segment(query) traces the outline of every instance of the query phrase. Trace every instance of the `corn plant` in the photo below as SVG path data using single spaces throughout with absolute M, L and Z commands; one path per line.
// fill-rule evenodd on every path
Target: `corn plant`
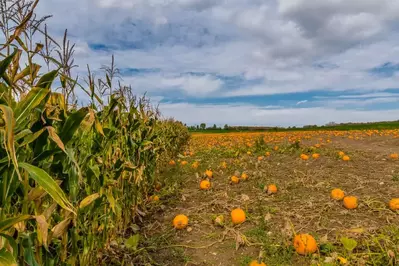
M 136 219 L 140 219 L 148 194 L 152 193 L 155 181 L 155 170 L 162 160 L 176 154 L 188 140 L 188 130 L 179 122 L 160 119 L 158 110 L 152 107 L 146 98 L 133 96 L 130 87 L 120 85 L 114 86 L 115 73 L 114 60 L 109 68 L 104 68 L 105 78 L 95 82 L 89 68 L 86 84 L 82 85 L 71 73 L 73 66 L 73 47 L 67 39 L 66 32 L 62 45 L 57 44 L 48 34 L 46 28 L 41 29 L 41 24 L 46 18 L 36 19 L 34 10 L 39 2 L 13 1 L 1 0 L 2 28 L 6 41 L 0 49 L 0 129 L 1 135 L 0 160 L 0 265 L 91 265 L 102 261 L 95 255 L 104 249 Z M 75 95 L 76 88 L 85 91 L 90 102 L 87 106 L 77 106 Z M 34 34 L 43 34 L 44 44 L 32 42 Z M 41 72 L 42 66 L 35 62 L 36 57 L 47 64 L 47 73 Z M 58 88 L 62 92 L 56 92 L 56 83 L 61 84 Z M 54 51 L 58 58 L 51 56 Z

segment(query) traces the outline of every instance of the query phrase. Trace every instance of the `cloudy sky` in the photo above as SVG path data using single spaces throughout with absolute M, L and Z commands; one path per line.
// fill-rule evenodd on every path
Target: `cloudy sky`
M 53 14 L 48 22 L 51 34 L 61 37 L 65 28 L 69 31 L 71 39 L 76 43 L 75 57 L 79 72 L 84 73 L 87 63 L 94 69 L 110 62 L 113 53 L 124 83 L 131 84 L 137 94 L 147 93 L 160 108 L 164 116 L 177 118 L 188 124 L 196 124 L 204 122 L 208 124 L 300 126 L 306 124 L 324 124 L 330 122 L 399 120 L 399 1 L 387 0 L 41 0 L 37 10 L 40 15 Z

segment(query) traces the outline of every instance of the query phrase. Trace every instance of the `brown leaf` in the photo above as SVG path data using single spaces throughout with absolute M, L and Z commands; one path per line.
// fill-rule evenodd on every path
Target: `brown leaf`
M 52 238 L 58 238 L 62 236 L 64 232 L 66 232 L 67 229 L 71 221 L 71 218 L 68 217 L 56 225 L 51 229 L 52 233 Z
M 48 224 L 44 215 L 38 215 L 40 216 L 35 216 L 35 217 L 37 224 L 37 236 L 39 244 L 44 246 L 47 248 L 48 230 L 49 224 Z

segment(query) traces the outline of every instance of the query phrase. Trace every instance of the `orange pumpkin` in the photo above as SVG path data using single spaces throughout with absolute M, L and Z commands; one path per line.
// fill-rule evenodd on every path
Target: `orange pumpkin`
M 267 156 L 270 156 L 270 152 L 266 152 L 265 155 L 265 156 L 269 157 Z
M 309 156 L 305 154 L 301 154 L 300 157 L 302 160 L 308 160 L 309 158 Z
M 354 209 L 358 207 L 358 201 L 357 197 L 353 196 L 347 196 L 343 198 L 343 203 L 345 207 L 345 208 L 350 209 Z
M 247 180 L 248 179 L 248 175 L 246 173 L 242 173 L 241 178 L 243 180 Z
M 399 209 L 399 198 L 393 198 L 395 199 L 391 199 L 389 203 L 389 208 L 393 211 L 398 211 Z
M 275 184 L 272 184 L 268 185 L 266 190 L 268 194 L 273 194 L 277 193 L 278 190 Z
M 206 190 L 210 189 L 211 185 L 210 181 L 206 180 L 202 180 L 200 183 L 200 189 L 205 190 Z
M 232 176 L 231 178 L 231 182 L 235 184 L 238 184 L 240 180 L 239 179 L 237 176 Z
M 200 162 L 197 161 L 193 162 L 192 167 L 192 168 L 197 169 L 199 165 L 199 163 Z
M 176 216 L 173 221 L 173 226 L 177 229 L 185 229 L 183 228 L 187 227 L 188 223 L 188 218 L 187 216 L 183 214 L 180 214 Z
M 249 266 L 267 266 L 266 264 L 259 259 L 260 260 L 254 260 L 250 262 Z
M 344 190 L 343 192 L 341 189 L 335 188 L 337 189 L 333 189 L 331 192 L 331 198 L 335 200 L 342 200 L 345 196 Z
M 346 154 L 342 151 L 339 151 L 338 154 L 339 157 L 342 157 Z
M 173 166 L 177 164 L 176 163 L 174 160 L 170 160 L 172 161 L 169 161 L 169 165 Z
M 347 155 L 344 155 L 342 158 L 343 161 L 349 161 L 350 159 L 351 158 Z
M 237 209 L 232 210 L 231 215 L 232 223 L 236 225 L 245 222 L 246 218 L 245 212 L 241 209 L 239 208 L 235 208 Z
M 154 195 L 150 197 L 150 201 L 159 201 L 160 200 L 159 196 L 155 195 Z
M 395 160 L 399 158 L 399 154 L 397 153 L 392 153 L 391 155 L 390 153 L 390 158 Z
M 263 156 L 258 156 L 258 161 L 262 161 L 263 160 Z
M 213 173 L 212 170 L 208 169 L 205 171 L 205 175 L 209 178 L 212 178 L 213 177 Z
M 275 146 L 274 149 L 276 151 L 280 148 L 277 146 Z
M 187 164 L 189 162 L 185 161 L 181 161 L 181 165 L 183 166 Z
M 314 159 L 318 159 L 320 156 L 321 155 L 317 153 L 313 153 L 315 154 L 312 154 L 312 158 Z
M 294 237 L 294 239 L 293 244 L 295 249 L 298 254 L 303 255 L 311 254 L 317 251 L 317 243 L 316 241 L 311 235 L 307 234 L 299 234 Z

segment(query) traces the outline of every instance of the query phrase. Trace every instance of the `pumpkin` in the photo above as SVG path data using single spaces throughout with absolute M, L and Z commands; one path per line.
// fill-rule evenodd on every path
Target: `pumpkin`
M 268 194 L 273 194 L 277 193 L 277 189 L 278 190 L 275 184 L 271 184 L 267 186 L 266 191 Z
M 333 189 L 331 192 L 331 198 L 335 200 L 342 200 L 345 196 L 344 191 L 341 190 L 341 189 L 335 188 L 337 189 Z
M 354 209 L 358 207 L 358 201 L 357 197 L 353 196 L 347 196 L 343 198 L 343 203 L 345 207 L 345 208 L 350 209 Z
M 390 158 L 392 159 L 396 159 L 395 160 L 399 158 L 399 154 L 397 153 L 392 153 L 391 155 L 390 153 Z
M 183 166 L 187 164 L 189 162 L 185 161 L 181 161 L 181 165 Z
M 266 264 L 259 259 L 260 260 L 254 260 L 250 262 L 249 266 L 267 266 Z
M 216 225 L 223 226 L 224 226 L 224 216 L 222 215 L 220 215 L 216 217 L 214 221 Z
M 263 156 L 258 156 L 257 160 L 258 158 L 258 161 L 262 161 L 263 160 Z
M 314 159 L 318 159 L 320 156 L 321 155 L 317 153 L 313 153 L 315 154 L 312 154 L 312 158 Z
M 231 182 L 235 184 L 238 184 L 240 180 L 239 179 L 237 176 L 232 176 L 231 178 Z
M 205 171 L 205 175 L 209 178 L 212 178 L 213 177 L 213 173 L 212 170 L 208 169 Z
M 232 209 L 231 215 L 232 223 L 236 225 L 236 224 L 240 224 L 244 222 L 245 222 L 246 218 L 245 212 L 242 209 L 238 208 L 233 210 Z
M 251 155 L 252 154 L 251 151 L 247 151 L 247 155 Z
M 338 154 L 339 157 L 342 157 L 346 154 L 342 151 L 339 151 Z
M 248 179 L 248 175 L 246 173 L 242 173 L 241 178 L 243 180 L 247 180 Z
M 210 181 L 206 180 L 202 180 L 200 183 L 200 189 L 205 190 L 206 190 L 210 189 L 211 185 Z
M 270 156 L 270 152 L 266 152 L 265 155 L 265 156 L 269 157 L 267 156 Z
M 276 151 L 280 148 L 277 146 L 275 146 L 274 149 Z
M 187 227 L 188 223 L 188 218 L 187 216 L 183 214 L 179 214 L 174 218 L 173 223 L 174 228 L 179 229 L 183 229 Z
M 311 235 L 307 234 L 299 234 L 294 237 L 294 239 L 293 244 L 295 249 L 298 254 L 303 255 L 311 254 L 317 251 L 317 243 L 315 239 Z
M 159 196 L 155 195 L 154 195 L 150 197 L 150 201 L 159 201 L 160 200 Z
M 309 158 L 309 156 L 305 154 L 301 154 L 300 157 L 302 160 L 308 160 Z
M 393 211 L 398 211 L 399 209 L 399 198 L 393 198 L 395 199 L 391 199 L 389 203 L 389 208 Z
M 173 166 L 177 164 L 176 163 L 174 160 L 170 160 L 172 161 L 169 161 L 169 165 Z
M 199 163 L 200 162 L 196 161 L 192 164 L 192 168 L 196 169 L 197 167 L 198 169 L 199 164 Z
M 350 159 L 351 158 L 347 155 L 344 155 L 342 158 L 343 161 L 349 161 Z
M 162 184 L 158 182 L 154 185 L 156 186 L 154 187 L 156 191 L 160 191 L 162 187 Z

